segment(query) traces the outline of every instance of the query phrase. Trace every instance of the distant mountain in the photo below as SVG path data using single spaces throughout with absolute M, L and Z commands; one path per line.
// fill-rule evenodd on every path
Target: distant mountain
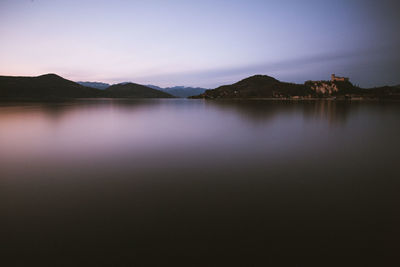
M 100 89 L 103 90 L 110 86 L 110 84 L 99 82 L 86 82 L 78 81 L 77 83 L 84 86 L 92 88 Z
M 150 88 L 162 91 L 165 89 L 158 86 L 152 85 L 144 85 Z
M 112 85 L 105 90 L 106 95 L 111 97 L 134 98 L 174 98 L 174 96 L 165 92 L 151 88 L 146 86 L 133 83 L 124 83 L 120 84 Z
M 303 84 L 288 83 L 279 81 L 272 77 L 263 75 L 255 75 L 231 85 L 224 85 L 212 90 L 207 90 L 202 94 L 191 97 L 194 98 L 204 98 L 208 99 L 223 98 L 279 98 L 283 99 L 298 98 L 326 98 L 330 97 L 343 98 L 385 98 L 400 98 L 400 88 L 390 87 L 384 87 L 368 89 L 363 89 L 355 86 L 348 81 L 308 81 Z
M 154 89 L 163 91 L 175 96 L 178 97 L 184 98 L 193 96 L 198 95 L 203 93 L 208 89 L 197 87 L 191 87 L 179 86 L 163 88 L 153 85 L 146 85 L 149 87 Z
M 272 77 L 261 75 L 257 75 L 250 77 L 231 85 L 225 85 L 212 90 L 205 90 L 201 88 L 192 88 L 180 86 L 175 87 L 163 88 L 152 86 L 153 88 L 133 83 L 123 83 L 110 86 L 103 90 L 88 87 L 65 79 L 55 74 L 47 74 L 36 77 L 28 77 L 0 76 L 0 99 L 26 99 L 30 98 L 39 99 L 47 99 L 51 100 L 69 98 L 94 98 L 98 97 L 117 98 L 173 98 L 174 96 L 185 97 L 198 90 L 203 92 L 191 98 L 205 98 L 209 99 L 220 98 L 267 98 L 290 99 L 330 98 L 345 99 L 357 98 L 378 99 L 396 99 L 400 100 L 400 86 L 387 86 L 368 89 L 363 89 L 353 85 L 348 81 L 308 81 L 303 84 L 288 83 L 279 81 Z
M 191 87 L 177 86 L 175 87 L 164 88 L 163 92 L 164 91 L 175 96 L 184 98 L 200 94 L 204 93 L 207 89 L 201 88 L 196 87 L 196 88 Z
M 0 76 L 0 98 L 38 98 L 42 99 L 47 98 L 51 99 L 56 98 L 75 98 L 98 97 L 102 97 L 102 91 L 97 89 L 86 87 L 71 81 L 65 79 L 55 74 L 47 74 L 36 77 L 26 77 L 4 76 Z

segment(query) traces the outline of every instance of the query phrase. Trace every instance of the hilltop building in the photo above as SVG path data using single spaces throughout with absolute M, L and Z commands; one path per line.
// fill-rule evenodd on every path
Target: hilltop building
M 332 74 L 331 77 L 331 81 L 333 82 L 337 81 L 342 82 L 349 82 L 349 78 L 347 77 L 339 77 L 334 74 Z
M 337 82 L 349 82 L 349 78 L 347 77 L 339 77 L 332 73 L 331 77 L 331 81 L 309 81 L 305 82 L 305 85 L 319 95 L 330 96 L 334 94 L 339 92 L 340 88 L 338 87 L 342 87 L 345 85 L 341 85 L 338 83 L 334 83 Z

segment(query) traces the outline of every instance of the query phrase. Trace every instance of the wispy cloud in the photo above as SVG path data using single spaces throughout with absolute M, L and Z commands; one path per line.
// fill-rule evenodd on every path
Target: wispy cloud
M 330 74 L 329 70 L 333 71 L 349 71 L 349 61 L 355 68 L 351 71 L 357 74 L 357 65 L 361 64 L 367 60 L 373 60 L 374 62 L 385 61 L 395 58 L 396 52 L 400 60 L 400 53 L 397 52 L 397 45 L 389 45 L 382 47 L 378 47 L 360 50 L 344 51 L 339 51 L 331 53 L 316 54 L 278 61 L 223 68 L 218 68 L 194 71 L 164 73 L 160 74 L 131 77 L 118 77 L 118 80 L 131 79 L 168 85 L 177 84 L 199 85 L 209 87 L 215 87 L 223 84 L 227 82 L 234 82 L 249 75 L 262 74 L 277 74 L 288 79 L 293 82 L 302 82 L 308 79 L 316 78 L 308 72 L 304 72 L 304 77 L 285 75 L 285 73 L 292 73 L 297 70 L 299 72 L 308 66 L 319 65 L 327 72 L 324 77 L 317 77 L 321 79 L 328 78 Z M 394 75 L 400 74 L 398 68 L 390 65 L 387 67 L 393 67 Z M 368 86 L 367 82 L 361 81 L 355 81 L 358 83 L 363 83 Z M 379 70 L 376 70 L 376 74 L 379 75 Z

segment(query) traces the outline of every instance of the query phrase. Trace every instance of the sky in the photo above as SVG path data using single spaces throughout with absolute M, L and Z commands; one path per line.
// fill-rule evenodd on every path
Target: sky
M 55 73 L 73 81 L 97 81 L 111 83 L 130 81 L 143 84 L 152 84 L 164 87 L 178 85 L 214 88 L 220 85 L 233 83 L 252 75 L 261 74 L 272 76 L 283 81 L 302 83 L 307 80 L 329 79 L 332 73 L 349 77 L 354 84 L 366 87 L 400 84 L 400 4 L 398 0 L 206 0 L 199 1 L 165 0 L 0 0 L 0 75 L 33 76 L 49 73 Z

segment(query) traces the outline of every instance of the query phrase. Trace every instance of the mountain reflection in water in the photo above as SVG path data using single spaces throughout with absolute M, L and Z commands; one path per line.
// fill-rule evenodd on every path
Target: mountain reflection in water
M 38 261 L 43 265 L 82 266 L 257 266 L 274 265 L 307 266 L 314 263 L 323 266 L 384 265 L 394 261 L 400 241 L 399 189 L 400 105 L 391 103 L 316 101 L 308 102 L 262 101 L 212 101 L 173 99 L 157 100 L 110 100 L 104 99 L 54 103 L 1 103 L 0 108 L 0 246 L 11 266 L 32 265 Z

